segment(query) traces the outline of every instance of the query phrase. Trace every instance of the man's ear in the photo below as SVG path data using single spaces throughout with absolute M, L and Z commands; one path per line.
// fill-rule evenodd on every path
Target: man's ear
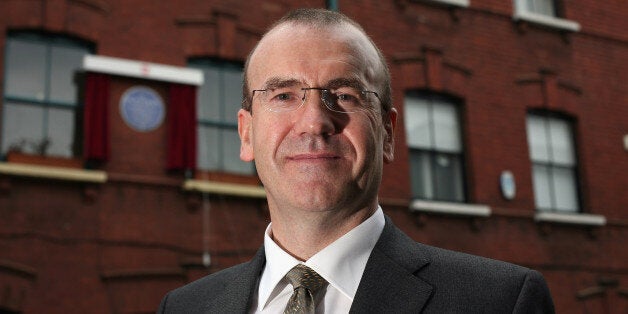
M 385 163 L 391 163 L 394 159 L 394 148 L 395 144 L 394 141 L 394 134 L 396 126 L 397 120 L 397 112 L 395 108 L 391 108 L 388 112 L 384 114 L 383 119 L 384 134 L 383 147 L 383 154 Z
M 238 110 L 238 131 L 241 142 L 240 155 L 240 159 L 247 162 L 254 160 L 253 140 L 252 127 L 252 117 L 251 112 L 243 109 Z

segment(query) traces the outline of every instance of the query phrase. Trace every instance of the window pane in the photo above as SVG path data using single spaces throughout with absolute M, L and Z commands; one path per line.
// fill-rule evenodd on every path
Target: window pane
M 555 16 L 555 11 L 553 1 L 555 0 L 526 0 L 526 3 L 528 11 L 545 15 L 551 16 Z
M 542 210 L 550 210 L 553 208 L 552 204 L 550 180 L 550 174 L 548 166 L 538 165 L 533 165 L 533 184 L 536 208 Z
M 220 73 L 217 69 L 206 66 L 202 68 L 204 75 L 204 84 L 198 89 L 197 100 L 197 113 L 199 119 L 203 120 L 220 121 L 220 110 L 222 82 Z
M 237 124 L 237 111 L 241 108 L 242 98 L 242 71 L 235 69 L 226 69 L 224 73 L 224 99 L 223 104 L 224 106 L 223 121 L 230 123 Z
M 198 168 L 206 170 L 214 170 L 219 168 L 219 155 L 220 157 L 219 134 L 217 128 L 200 126 L 198 128 Z
M 573 169 L 558 167 L 553 167 L 553 190 L 555 194 L 555 209 L 559 211 L 570 212 L 578 212 L 578 200 L 576 182 L 576 177 Z
M 565 121 L 557 119 L 550 119 L 549 122 L 550 137 L 552 162 L 558 164 L 572 166 L 576 163 L 571 131 L 569 124 Z
M 549 146 L 547 137 L 546 126 L 546 122 L 544 118 L 538 116 L 532 115 L 527 115 L 527 136 L 529 147 L 530 153 L 530 157 L 533 161 L 548 162 L 550 161 L 548 147 Z
M 460 152 L 462 149 L 461 145 L 457 114 L 455 106 L 451 104 L 442 102 L 434 102 L 432 108 L 434 131 L 435 148 L 439 151 L 452 152 Z
M 44 112 L 43 108 L 39 106 L 19 104 L 6 103 L 4 107 L 3 118 L 3 131 L 2 152 L 6 153 L 10 150 L 16 150 L 22 152 L 35 154 L 39 152 L 37 148 L 43 138 L 43 130 Z
M 462 182 L 462 168 L 460 160 L 454 156 L 443 154 L 434 154 L 433 166 L 435 179 L 436 200 L 439 200 L 459 202 L 464 201 Z
M 10 39 L 7 41 L 6 74 L 6 88 L 5 92 L 7 96 L 18 97 L 43 101 L 46 97 L 45 88 L 46 54 L 46 48 L 43 44 L 15 39 Z
M 50 100 L 70 104 L 75 104 L 77 101 L 77 85 L 75 81 L 75 75 L 77 71 L 81 69 L 83 57 L 88 51 L 75 48 L 59 46 L 61 47 L 53 47 L 51 53 L 51 66 L 50 89 Z
M 405 119 L 405 124 L 408 146 L 414 148 L 424 148 L 428 149 L 432 147 L 430 143 L 431 136 L 429 118 L 428 106 L 425 100 L 421 98 L 408 96 L 405 99 L 404 115 Z
M 425 199 L 434 199 L 434 194 L 432 174 L 430 163 L 429 153 L 412 150 L 410 152 L 410 172 L 412 188 L 412 193 L 413 197 Z
M 198 164 L 200 169 L 222 171 L 241 174 L 251 174 L 255 171 L 251 163 L 244 163 L 239 158 L 240 142 L 237 131 L 237 111 L 241 108 L 242 90 L 242 67 L 228 62 L 202 60 L 190 62 L 190 66 L 203 70 L 205 81 L 204 85 L 198 90 L 197 108 L 199 122 L 206 124 L 210 122 L 213 126 L 199 125 L 198 138 L 199 143 Z
M 222 157 L 223 163 L 223 169 L 226 171 L 239 174 L 252 174 L 253 167 L 251 163 L 244 162 L 239 158 L 240 154 L 240 142 L 238 134 L 236 130 L 223 130 L 223 141 L 224 153 Z
M 74 132 L 75 112 L 71 109 L 66 109 L 48 108 L 48 124 L 47 122 L 48 129 L 48 148 L 45 155 L 61 156 L 64 157 L 73 157 Z

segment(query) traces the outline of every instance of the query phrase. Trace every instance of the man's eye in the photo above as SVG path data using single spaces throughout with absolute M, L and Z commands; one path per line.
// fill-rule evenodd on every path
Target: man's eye
M 292 95 L 288 93 L 281 93 L 273 97 L 277 100 L 282 101 L 288 101 L 292 99 Z
M 349 94 L 344 93 L 342 94 L 338 94 L 337 97 L 339 101 L 356 101 L 357 99 L 355 95 Z

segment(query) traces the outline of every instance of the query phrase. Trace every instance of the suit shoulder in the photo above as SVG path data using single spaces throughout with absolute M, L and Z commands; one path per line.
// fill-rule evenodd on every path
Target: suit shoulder
M 233 281 L 236 277 L 240 276 L 245 269 L 249 267 L 247 263 L 243 263 L 222 270 L 206 276 L 187 284 L 172 291 L 169 295 L 170 298 L 185 298 L 199 296 L 205 296 L 215 291 L 220 291 L 224 286 L 226 284 Z
M 259 273 L 265 262 L 262 250 L 259 250 L 257 255 L 251 261 L 228 268 L 202 278 L 174 290 L 170 292 L 163 298 L 157 313 L 221 313 L 244 312 L 250 300 L 251 290 L 254 286 L 257 280 Z
M 420 247 L 421 251 L 426 252 L 433 267 L 450 269 L 455 272 L 476 273 L 478 272 L 489 276 L 493 276 L 497 278 L 510 277 L 520 277 L 524 276 L 531 271 L 529 268 L 506 262 L 489 258 L 435 247 L 418 243 L 415 244 Z

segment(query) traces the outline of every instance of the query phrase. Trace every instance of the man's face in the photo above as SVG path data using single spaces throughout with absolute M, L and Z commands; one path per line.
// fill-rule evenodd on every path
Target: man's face
M 253 99 L 252 113 L 241 109 L 238 115 L 239 130 L 242 143 L 240 157 L 246 161 L 255 160 L 258 173 L 266 189 L 271 214 L 278 210 L 291 212 L 341 210 L 349 213 L 366 207 L 373 208 L 377 201 L 377 193 L 381 179 L 383 162 L 390 162 L 393 157 L 393 130 L 397 111 L 382 114 L 381 105 L 377 100 L 373 108 L 353 113 L 339 113 L 328 110 L 321 101 L 319 91 L 311 89 L 303 106 L 294 111 L 277 113 L 265 109 L 258 98 Z M 376 91 L 374 82 L 379 66 L 376 52 L 365 37 L 350 25 L 322 30 L 290 24 L 277 27 L 264 38 L 251 57 L 247 74 L 250 89 L 265 89 L 272 82 L 297 82 L 303 86 L 328 88 L 331 81 L 349 81 L 359 83 L 363 89 Z

